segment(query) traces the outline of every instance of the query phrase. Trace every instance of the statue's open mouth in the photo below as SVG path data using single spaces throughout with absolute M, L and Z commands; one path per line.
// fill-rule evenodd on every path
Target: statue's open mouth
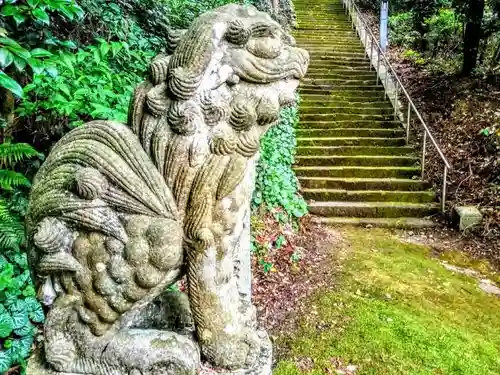
M 230 62 L 236 74 L 241 78 L 246 81 L 254 83 L 269 83 L 289 78 L 302 79 L 306 74 L 309 62 L 309 55 L 307 51 L 296 47 L 286 46 L 278 57 L 271 59 L 267 59 L 256 56 L 245 49 L 237 48 L 229 49 L 225 57 L 225 61 Z

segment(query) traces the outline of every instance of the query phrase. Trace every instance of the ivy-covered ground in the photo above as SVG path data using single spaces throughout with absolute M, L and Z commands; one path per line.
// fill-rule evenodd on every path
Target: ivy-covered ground
M 488 269 L 489 277 L 495 276 L 485 262 L 469 261 L 462 254 L 455 252 L 436 253 L 429 247 L 405 242 L 389 231 L 374 229 L 342 229 L 333 236 L 338 240 L 325 250 L 328 256 L 316 267 L 328 281 L 301 303 L 288 319 L 288 323 L 275 333 L 279 360 L 275 371 L 276 375 L 322 374 L 391 375 L 401 374 L 492 375 L 500 373 L 500 298 L 481 291 L 477 278 L 453 272 L 444 267 L 442 261 L 459 261 L 461 265 L 473 266 L 482 272 Z

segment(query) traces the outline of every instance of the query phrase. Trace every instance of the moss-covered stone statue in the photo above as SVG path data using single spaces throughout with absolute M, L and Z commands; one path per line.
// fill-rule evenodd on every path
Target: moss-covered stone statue
M 39 297 L 49 309 L 45 325 L 43 351 L 29 361 L 28 374 L 55 373 L 112 375 L 131 374 L 194 374 L 202 368 L 203 361 L 219 371 L 258 374 L 270 372 L 271 346 L 266 333 L 257 329 L 248 290 L 249 266 L 248 211 L 253 188 L 253 177 L 260 138 L 277 120 L 281 108 L 293 102 L 299 79 L 305 75 L 309 59 L 307 52 L 295 47 L 293 39 L 269 16 L 253 8 L 233 4 L 216 9 L 198 18 L 188 30 L 170 34 L 167 45 L 170 54 L 157 56 L 151 64 L 151 78 L 137 87 L 131 102 L 128 125 L 106 121 L 94 121 L 72 131 L 59 141 L 37 174 L 31 194 L 27 226 L 30 243 L 30 263 L 39 289 Z M 187 274 L 188 296 L 166 289 Z

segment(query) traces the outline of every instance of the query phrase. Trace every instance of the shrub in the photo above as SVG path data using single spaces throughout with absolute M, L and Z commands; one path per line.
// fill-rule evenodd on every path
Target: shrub
M 115 120 L 126 122 L 129 100 L 135 86 L 143 80 L 148 64 L 154 53 L 150 51 L 132 50 L 125 42 L 113 42 L 109 43 L 101 39 L 98 45 L 90 46 L 73 53 L 61 53 L 53 57 L 53 61 L 58 70 L 58 74 L 54 76 L 47 74 L 38 74 L 34 76 L 33 82 L 24 88 L 26 97 L 17 110 L 19 116 L 26 118 L 33 118 L 35 123 L 42 123 L 52 125 L 49 130 L 52 134 L 60 136 L 69 128 L 77 126 L 88 120 L 97 119 Z
M 292 107 L 283 110 L 281 114 L 279 124 L 268 131 L 261 142 L 261 157 L 257 169 L 256 187 L 253 199 L 253 205 L 254 209 L 264 204 L 267 209 L 282 208 L 290 218 L 299 218 L 303 216 L 307 213 L 307 206 L 305 201 L 298 193 L 298 185 L 296 176 L 292 169 L 295 153 L 296 145 L 295 128 L 298 122 L 298 118 L 297 107 Z
M 434 55 L 436 55 L 439 49 L 442 53 L 445 50 L 456 50 L 461 45 L 462 25 L 456 13 L 451 9 L 441 9 L 439 13 L 425 20 L 425 22 L 428 26 L 429 30 L 425 37 L 430 45 Z
M 404 59 L 409 61 L 416 65 L 420 65 L 425 64 L 425 60 L 420 53 L 414 50 L 410 49 L 403 51 L 402 57 L 404 58 Z
M 413 28 L 413 16 L 412 12 L 407 12 L 398 14 L 389 17 L 390 39 L 391 43 L 401 46 L 408 47 L 413 47 L 416 43 L 422 36 L 417 32 Z

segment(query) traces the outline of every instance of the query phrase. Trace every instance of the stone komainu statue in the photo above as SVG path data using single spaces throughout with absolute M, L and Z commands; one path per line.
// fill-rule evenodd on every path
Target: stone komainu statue
M 199 370 L 202 357 L 215 368 L 243 369 L 256 373 L 262 356 L 269 356 L 269 341 L 265 333 L 255 327 L 254 309 L 239 287 L 240 258 L 249 253 L 249 244 L 243 240 L 253 186 L 253 176 L 260 138 L 278 119 L 280 109 L 294 102 L 298 80 L 306 74 L 309 58 L 307 52 L 295 47 L 293 38 L 266 14 L 253 8 L 232 4 L 217 9 L 200 16 L 188 30 L 170 35 L 167 45 L 170 55 L 159 55 L 152 61 L 150 79 L 137 87 L 130 105 L 128 125 L 107 121 L 94 121 L 70 132 L 58 142 L 36 176 L 31 195 L 27 225 L 30 244 L 30 263 L 44 304 L 50 307 L 45 324 L 44 357 L 46 371 L 81 374 L 192 374 Z M 187 274 L 188 297 L 165 289 Z M 188 313 L 182 328 L 172 322 L 173 305 Z

